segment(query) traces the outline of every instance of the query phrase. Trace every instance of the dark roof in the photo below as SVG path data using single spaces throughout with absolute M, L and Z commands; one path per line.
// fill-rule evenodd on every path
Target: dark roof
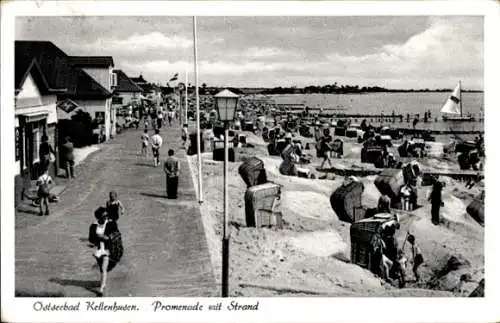
M 117 86 L 115 87 L 115 91 L 120 92 L 142 92 L 142 89 L 137 85 L 121 70 L 114 70 L 114 71 L 117 75 Z
M 148 83 L 143 77 L 142 75 L 138 76 L 140 77 L 130 78 L 133 82 L 138 83 Z
M 114 62 L 112 57 L 110 56 L 71 56 L 70 59 L 70 63 L 75 66 L 80 67 L 107 67 L 111 66 L 114 67 Z
M 103 87 L 83 70 L 72 65 L 68 55 L 51 42 L 47 41 L 15 41 L 15 63 L 20 63 L 16 69 L 16 88 L 24 76 L 17 76 L 18 71 L 22 75 L 23 66 L 29 66 L 30 62 L 34 59 L 44 77 L 49 88 L 54 89 L 67 89 L 63 96 L 78 98 L 103 98 L 108 97 L 112 94 Z
M 39 65 L 44 76 L 50 88 L 67 88 L 68 81 L 71 70 L 66 54 L 51 42 L 45 41 L 15 41 L 15 61 L 21 61 L 25 62 L 35 59 Z
M 35 59 L 18 59 L 15 63 L 15 89 L 20 90 L 28 75 L 31 74 L 37 86 L 38 90 L 42 93 L 49 93 L 49 87 Z
M 78 99 L 92 99 L 107 98 L 113 96 L 107 89 L 102 86 L 97 82 L 89 75 L 84 71 L 80 69 L 75 69 L 71 75 L 70 86 L 69 91 L 62 96 L 67 98 Z

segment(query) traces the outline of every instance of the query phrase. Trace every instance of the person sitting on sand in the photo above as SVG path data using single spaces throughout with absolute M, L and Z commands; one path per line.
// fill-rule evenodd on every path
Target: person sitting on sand
M 404 287 L 406 283 L 405 278 L 405 271 L 407 264 L 407 259 L 404 255 L 403 251 L 399 248 L 397 255 L 397 259 L 393 262 L 389 272 L 389 277 L 393 279 L 399 279 L 399 287 L 402 288 Z
M 383 195 L 378 199 L 377 211 L 379 214 L 382 213 L 390 213 L 390 208 L 391 200 L 387 195 Z
M 395 168 L 397 164 L 397 162 L 393 153 L 388 153 L 387 158 L 387 167 L 390 168 Z

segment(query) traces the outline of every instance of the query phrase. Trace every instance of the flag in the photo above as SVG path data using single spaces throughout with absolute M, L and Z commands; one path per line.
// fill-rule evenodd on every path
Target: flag
M 178 75 L 180 74 L 176 73 L 169 81 L 169 82 L 176 81 L 178 79 Z

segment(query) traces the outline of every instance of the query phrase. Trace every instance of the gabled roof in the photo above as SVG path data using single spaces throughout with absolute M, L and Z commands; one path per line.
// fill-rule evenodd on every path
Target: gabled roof
M 142 92 L 142 89 L 137 85 L 121 70 L 114 70 L 114 71 L 117 75 L 117 85 L 114 90 L 117 92 Z
M 41 73 L 50 89 L 66 89 L 63 96 L 75 98 L 88 99 L 106 98 L 112 95 L 88 74 L 81 69 L 71 64 L 69 56 L 51 42 L 47 41 L 15 41 L 15 63 L 20 65 L 16 68 L 16 88 L 24 76 L 17 76 L 18 72 L 21 74 L 25 66 L 29 66 L 34 58 L 39 68 Z
M 65 91 L 65 89 L 60 89 L 59 91 L 55 89 L 50 89 L 40 68 L 40 67 L 35 59 L 17 59 L 15 63 L 15 90 L 20 91 L 28 75 L 31 75 L 35 82 L 37 87 L 41 94 L 56 93 Z
M 15 61 L 30 62 L 35 58 L 50 88 L 58 89 L 59 88 L 67 88 L 70 72 L 71 71 L 68 60 L 67 55 L 51 42 L 45 41 L 15 41 Z
M 143 78 L 142 73 L 139 77 L 131 78 L 130 78 L 133 82 L 141 84 L 139 83 L 149 83 Z
M 84 71 L 80 69 L 74 69 L 71 75 L 69 91 L 62 95 L 63 97 L 75 99 L 93 99 L 108 98 L 113 95 L 107 89 L 102 86 L 89 75 Z
M 69 56 L 70 62 L 73 66 L 82 67 L 114 67 L 114 62 L 112 57 L 110 56 L 71 56 L 70 58 Z

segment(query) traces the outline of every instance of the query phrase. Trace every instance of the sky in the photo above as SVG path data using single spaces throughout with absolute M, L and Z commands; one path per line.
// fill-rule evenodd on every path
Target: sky
M 249 16 L 245 17 L 197 17 L 198 82 L 213 86 L 260 87 L 321 85 L 336 83 L 364 86 L 380 86 L 400 89 L 453 88 L 460 79 L 464 88 L 483 90 L 484 40 L 483 18 L 476 16 L 379 16 L 277 17 Z M 15 40 L 50 40 L 69 55 L 113 56 L 116 67 L 132 77 L 142 74 L 146 80 L 164 85 L 175 73 L 179 73 L 183 81 L 187 70 L 192 84 L 194 65 L 192 17 L 18 17 L 16 21 Z

